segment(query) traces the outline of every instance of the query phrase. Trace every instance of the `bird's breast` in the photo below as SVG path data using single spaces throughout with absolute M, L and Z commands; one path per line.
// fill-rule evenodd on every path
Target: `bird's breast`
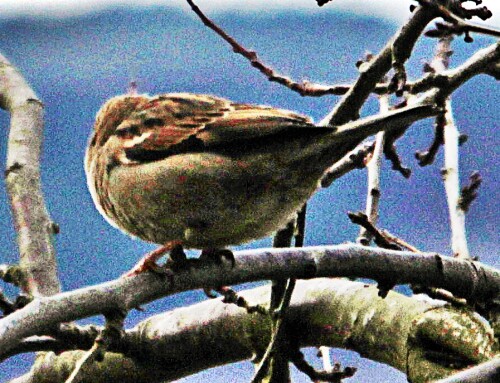
M 266 235 L 285 224 L 316 188 L 317 177 L 309 182 L 300 172 L 289 171 L 284 167 L 280 168 L 279 162 L 252 156 L 229 157 L 214 153 L 198 153 L 175 155 L 159 161 L 115 167 L 109 174 L 109 201 L 113 206 L 110 218 L 121 228 L 130 234 L 152 242 L 163 243 L 172 240 L 181 240 L 189 247 L 199 248 L 208 247 L 222 247 L 246 242 Z M 304 186 L 304 179 L 308 185 Z

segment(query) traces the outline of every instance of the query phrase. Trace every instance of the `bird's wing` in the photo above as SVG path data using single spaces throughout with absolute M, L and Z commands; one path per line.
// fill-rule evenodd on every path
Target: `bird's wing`
M 290 111 L 263 106 L 233 103 L 228 100 L 212 96 L 181 93 L 156 96 L 121 123 L 116 132 L 129 138 L 126 151 L 128 156 L 139 157 L 143 160 L 159 158 L 181 152 L 198 151 L 208 147 L 220 147 L 229 142 L 240 141 L 246 142 L 263 138 L 299 128 L 306 129 L 323 129 L 315 127 L 309 118 Z
M 291 129 L 304 128 L 315 128 L 310 118 L 287 110 L 273 108 L 266 106 L 243 104 L 231 103 L 229 112 L 220 118 L 206 125 L 206 129 L 198 134 L 198 137 L 208 144 L 215 144 L 232 141 L 249 140 L 274 135 Z

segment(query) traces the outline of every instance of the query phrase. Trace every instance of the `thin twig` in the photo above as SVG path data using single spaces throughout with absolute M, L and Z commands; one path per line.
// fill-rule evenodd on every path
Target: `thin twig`
M 435 131 L 433 140 L 428 150 L 426 151 L 416 151 L 415 156 L 420 166 L 427 166 L 433 163 L 440 148 L 444 142 L 444 130 L 445 120 L 444 116 L 440 116 L 436 119 L 435 126 Z
M 282 329 L 284 317 L 290 303 L 290 301 L 297 279 L 292 278 L 285 280 L 272 280 L 270 308 L 269 310 L 272 317 L 272 330 L 271 339 L 266 350 L 260 360 L 253 378 L 252 382 L 260 382 L 268 375 L 271 382 L 285 382 L 289 380 L 289 372 L 287 352 L 285 349 L 286 339 L 286 335 Z M 306 203 L 297 214 L 296 218 L 288 223 L 286 227 L 278 231 L 274 237 L 273 242 L 273 246 L 278 248 L 283 247 L 291 247 L 293 238 L 295 242 L 295 247 L 302 247 L 304 243 L 307 205 Z
M 374 152 L 370 160 L 367 165 L 368 181 L 368 189 L 365 212 L 370 222 L 376 225 L 378 218 L 378 208 L 381 194 L 380 185 L 380 174 L 382 163 L 382 158 L 385 136 L 385 132 L 381 131 L 376 135 Z M 361 226 L 359 234 L 356 241 L 361 244 L 367 246 L 370 242 L 373 236 L 365 228 Z M 389 100 L 388 96 L 379 96 L 380 109 L 380 113 L 386 113 L 389 109 Z
M 369 221 L 365 213 L 349 213 L 349 217 L 353 223 L 359 224 L 375 237 L 375 243 L 379 246 L 385 248 L 399 249 L 404 248 L 415 253 L 422 253 L 419 249 L 407 243 L 407 242 L 385 230 L 381 230 L 376 227 Z M 415 293 L 425 293 L 431 297 L 449 302 L 455 306 L 464 306 L 467 302 L 466 300 L 456 297 L 450 292 L 444 289 L 440 288 L 429 287 L 417 284 L 413 284 L 412 287 Z M 389 279 L 381 279 L 379 282 L 379 288 L 382 296 L 385 296 L 389 290 L 393 287 L 394 283 Z
M 101 343 L 96 342 L 90 350 L 86 351 L 82 357 L 77 361 L 70 375 L 66 380 L 65 383 L 71 383 L 75 382 L 82 373 L 84 366 L 92 363 L 96 360 L 96 356 L 101 352 Z
M 445 164 L 442 173 L 447 199 L 449 214 L 451 233 L 451 246 L 454 256 L 470 260 L 470 256 L 467 244 L 465 221 L 465 211 L 461 208 L 460 201 L 459 160 L 459 133 L 454 122 L 451 107 L 451 101 L 448 100 L 446 104 L 446 111 L 445 115 L 446 123 L 444 131 L 444 158 Z
M 369 157 L 374 150 L 375 142 L 370 142 L 362 143 L 337 162 L 326 171 L 321 180 L 321 187 L 326 188 L 330 186 L 335 180 L 355 169 L 361 169 L 365 167 Z
M 443 101 L 457 89 L 467 81 L 473 77 L 481 73 L 491 74 L 492 66 L 498 65 L 500 61 L 500 41 L 497 41 L 489 46 L 479 50 L 463 63 L 455 68 L 440 73 L 442 80 L 439 86 L 429 93 L 429 97 L 439 102 Z
M 349 212 L 348 215 L 349 219 L 355 224 L 359 225 L 365 229 L 374 239 L 376 245 L 382 248 L 394 250 L 401 250 L 401 248 L 392 242 L 378 229 L 376 227 L 369 219 L 365 213 L 361 212 L 355 213 Z
M 451 304 L 455 307 L 463 307 L 467 306 L 467 301 L 464 299 L 456 297 L 448 291 L 444 289 L 428 287 L 417 285 L 411 285 L 414 294 L 422 293 L 426 294 L 431 298 L 445 301 Z
M 253 305 L 248 302 L 245 297 L 239 294 L 231 288 L 227 286 L 223 286 L 216 289 L 217 292 L 223 296 L 222 303 L 234 304 L 237 306 L 243 308 L 250 314 L 254 313 L 258 313 L 262 315 L 269 315 L 269 311 L 263 306 L 259 305 Z
M 454 256 L 464 259 L 470 259 L 470 256 L 467 244 L 465 222 L 465 212 L 460 206 L 459 155 L 459 133 L 453 117 L 451 101 L 448 97 L 445 103 L 445 114 L 441 118 L 443 127 L 444 167 L 442 171 L 448 206 L 451 231 L 451 245 Z M 437 47 L 436 56 L 431 65 L 434 69 L 436 73 L 442 72 L 448 68 L 451 48 L 452 36 L 448 35 L 440 39 Z
M 302 372 L 306 374 L 312 381 L 322 381 L 327 382 L 340 383 L 343 379 L 348 378 L 353 376 L 358 369 L 354 367 L 347 367 L 342 370 L 338 369 L 334 369 L 331 371 L 319 371 L 314 369 L 305 359 L 303 353 L 299 350 L 295 350 L 291 355 L 291 360 L 294 365 Z
M 289 283 L 290 279 L 275 279 L 272 280 L 269 310 L 268 314 L 271 316 L 271 334 L 269 342 L 255 369 L 254 375 L 251 381 L 253 383 L 261 383 L 267 376 L 271 381 L 271 375 L 276 379 L 283 381 L 287 381 L 289 377 L 288 361 L 284 355 L 280 343 L 279 338 L 283 336 L 281 329 L 282 316 L 278 315 L 280 306 L 287 291 L 287 287 Z M 293 219 L 283 228 L 277 231 L 273 239 L 273 247 L 278 248 L 290 247 L 295 231 L 296 219 Z M 281 379 L 277 376 L 280 375 Z
M 123 334 L 123 330 L 124 320 L 126 316 L 126 312 L 122 310 L 113 310 L 105 315 L 106 321 L 105 327 L 97 337 L 91 349 L 84 353 L 84 355 L 77 361 L 73 370 L 69 377 L 66 379 L 65 383 L 72 383 L 78 380 L 85 366 L 92 363 L 102 361 L 104 358 L 104 354 L 108 348 L 113 342 L 117 343 Z
M 256 369 L 254 376 L 251 381 L 253 383 L 261 382 L 266 375 L 270 367 L 272 357 L 276 357 L 275 352 L 285 352 L 285 355 L 278 356 L 284 359 L 283 362 L 288 363 L 286 350 L 281 350 L 276 347 L 286 335 L 283 331 L 284 327 L 283 325 L 284 319 L 283 315 L 278 314 L 273 324 L 272 335 L 269 344 Z M 289 306 L 294 287 L 295 287 L 296 280 L 292 278 L 287 280 L 286 283 L 285 293 L 278 309 L 278 313 L 283 313 L 285 308 Z M 288 372 L 286 371 L 276 371 L 281 375 Z
M 400 238 L 394 235 L 388 231 L 384 229 L 385 230 L 381 230 L 382 235 L 389 241 L 401 247 L 402 248 L 406 249 L 415 253 L 422 253 L 419 249 Z
M 191 0 L 186 0 L 196 15 L 200 18 L 204 25 L 211 29 L 229 44 L 235 53 L 239 54 L 246 58 L 251 64 L 255 68 L 265 75 L 269 81 L 278 83 L 298 93 L 302 96 L 307 96 L 318 97 L 326 95 L 341 95 L 346 93 L 348 89 L 349 85 L 327 86 L 319 84 L 315 84 L 308 81 L 304 81 L 300 83 L 294 81 L 288 77 L 279 74 L 261 60 L 256 52 L 247 49 L 205 15 L 197 5 Z
M 361 108 L 369 96 L 386 73 L 391 69 L 393 62 L 393 51 L 397 50 L 397 60 L 399 64 L 403 64 L 410 55 L 416 42 L 426 26 L 430 22 L 436 17 L 436 12 L 428 7 L 417 7 L 409 21 L 403 26 L 385 46 L 380 53 L 364 66 L 358 78 L 350 89 L 335 106 L 333 110 L 318 124 L 321 126 L 336 126 L 357 119 Z
M 483 73 L 491 74 L 491 67 L 499 61 L 500 57 L 500 45 L 498 42 L 478 51 L 461 65 L 451 70 L 444 70 L 433 73 L 424 78 L 428 78 L 430 83 L 434 84 L 428 92 L 423 95 L 423 100 L 432 101 L 444 104 L 446 99 L 457 89 L 463 84 L 474 76 Z M 416 153 L 417 158 L 425 165 L 433 161 L 436 153 L 443 141 L 445 119 L 442 117 L 436 120 L 436 131 L 433 144 L 427 153 Z M 459 135 L 459 144 L 463 144 L 463 136 Z M 445 59 L 449 59 L 449 52 L 447 52 Z
M 451 33 L 459 35 L 465 33 L 466 37 L 465 42 L 472 42 L 472 38 L 468 35 L 472 32 L 495 37 L 500 37 L 500 30 L 489 26 L 485 26 L 469 22 L 465 20 L 446 7 L 433 0 L 418 0 L 420 4 L 431 7 L 438 11 L 441 17 L 451 24 L 436 23 L 437 30 L 434 30 L 426 33 L 427 36 L 436 37 L 443 37 L 443 33 L 448 36 Z M 458 11 L 465 17 L 469 18 L 476 16 L 484 20 L 489 18 L 493 15 L 486 7 L 465 9 L 460 4 L 456 4 L 456 11 Z
M 477 191 L 482 182 L 482 177 L 478 171 L 474 171 L 469 178 L 469 183 L 463 187 L 461 191 L 460 196 L 458 203 L 459 208 L 466 213 L 467 213 L 469 209 L 471 204 L 477 197 Z
M 445 139 L 445 128 L 447 124 L 447 120 L 444 114 L 437 117 L 435 124 L 435 132 L 433 141 L 429 149 L 425 152 L 417 151 L 415 155 L 420 166 L 426 166 L 433 163 L 440 148 L 444 143 Z M 448 34 L 439 40 L 435 56 L 431 63 L 427 65 L 428 70 L 432 73 L 432 77 L 439 80 L 438 81 L 437 85 L 439 85 L 439 81 L 443 82 L 440 74 L 444 72 L 449 66 L 450 58 L 453 52 L 450 47 L 450 40 L 452 35 Z
M 250 61 L 251 65 L 265 75 L 269 81 L 278 83 L 298 93 L 302 96 L 319 97 L 327 95 L 344 95 L 349 92 L 353 85 L 349 84 L 325 85 L 314 83 L 307 81 L 297 82 L 285 76 L 279 74 L 261 60 L 256 52 L 251 50 L 247 49 L 237 41 L 203 13 L 199 7 L 191 0 L 186 0 L 194 12 L 207 27 L 211 29 L 232 47 L 234 52 L 241 55 Z M 391 83 L 374 84 L 372 91 L 377 94 L 384 94 L 391 91 Z M 411 89 L 413 85 L 404 81 L 398 86 L 402 90 L 407 90 Z M 402 49 L 405 53 L 406 58 L 406 49 Z
M 404 166 L 402 160 L 397 151 L 396 146 L 396 142 L 404 133 L 409 126 L 403 126 L 401 128 L 385 134 L 384 145 L 383 151 L 386 159 L 391 162 L 392 166 L 392 170 L 399 172 L 405 178 L 409 178 L 411 175 L 411 168 Z

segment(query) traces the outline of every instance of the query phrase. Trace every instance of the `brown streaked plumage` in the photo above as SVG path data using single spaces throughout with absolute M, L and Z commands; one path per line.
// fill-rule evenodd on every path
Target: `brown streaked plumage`
M 317 188 L 319 180 L 326 169 L 352 149 L 364 138 L 374 133 L 374 129 L 352 136 L 344 135 L 340 139 L 333 128 L 316 127 L 309 118 L 290 111 L 261 106 L 234 103 L 225 99 L 207 95 L 176 93 L 156 96 L 136 95 L 117 96 L 107 101 L 98 113 L 85 158 L 85 167 L 89 189 L 99 211 L 111 224 L 129 234 L 151 242 L 162 244 L 181 244 L 187 248 L 213 249 L 242 243 L 265 236 L 285 225 Z

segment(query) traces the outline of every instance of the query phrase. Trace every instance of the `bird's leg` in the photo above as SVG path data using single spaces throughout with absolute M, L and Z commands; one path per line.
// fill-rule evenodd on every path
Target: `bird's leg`
M 179 271 L 183 269 L 189 268 L 190 263 L 189 262 L 182 246 L 179 242 L 178 244 L 174 246 L 171 250 L 169 254 L 169 258 L 166 263 L 165 266 L 175 271 Z
M 171 256 L 176 259 L 181 263 L 186 258 L 184 253 L 182 249 L 182 241 L 171 241 L 148 253 L 129 271 L 122 276 L 127 277 L 133 276 L 147 271 L 151 271 L 159 273 L 165 273 L 165 267 L 160 266 L 155 262 L 158 260 L 168 252 L 170 252 Z
M 232 251 L 227 249 L 203 249 L 200 255 L 199 259 L 200 263 L 204 263 L 222 265 L 222 259 L 224 258 L 231 262 L 231 267 L 235 267 L 235 260 L 234 255 Z M 229 294 L 234 293 L 230 287 L 226 286 L 220 286 L 214 289 L 208 288 L 204 288 L 203 290 L 206 296 L 210 298 L 215 298 L 217 295 L 213 293 L 212 289 L 225 297 Z
M 199 259 L 201 262 L 214 263 L 220 265 L 222 264 L 222 260 L 223 258 L 231 262 L 231 267 L 235 267 L 235 260 L 234 255 L 232 251 L 228 249 L 203 249 L 200 255 Z

